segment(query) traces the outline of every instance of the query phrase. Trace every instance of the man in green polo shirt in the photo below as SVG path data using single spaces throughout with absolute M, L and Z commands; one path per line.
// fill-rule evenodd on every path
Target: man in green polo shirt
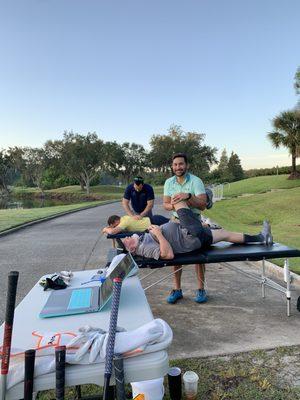
M 172 204 L 182 200 L 185 200 L 193 212 L 201 218 L 201 210 L 206 209 L 207 199 L 204 185 L 201 179 L 194 175 L 188 172 L 188 162 L 186 154 L 182 153 L 176 153 L 172 159 L 172 168 L 174 176 L 166 180 L 164 187 L 164 193 L 163 204 L 165 209 L 172 212 L 172 221 L 179 221 L 178 216 Z M 195 268 L 198 286 L 195 299 L 195 302 L 202 303 L 207 301 L 207 296 L 204 288 L 205 274 L 205 264 L 196 264 Z M 183 297 L 181 286 L 181 280 L 182 270 L 178 271 L 182 266 L 174 266 L 174 288 L 167 299 L 168 303 L 173 304 Z

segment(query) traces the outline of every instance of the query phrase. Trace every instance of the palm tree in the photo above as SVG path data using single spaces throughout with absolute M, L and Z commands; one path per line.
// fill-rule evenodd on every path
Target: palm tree
M 270 140 L 275 148 L 279 148 L 281 146 L 288 148 L 290 153 L 292 157 L 292 170 L 290 175 L 288 179 L 300 179 L 300 173 L 296 169 L 296 158 L 300 156 L 300 110 L 290 110 L 282 112 L 272 120 L 272 124 L 274 128 L 274 131 L 270 132 L 267 136 Z

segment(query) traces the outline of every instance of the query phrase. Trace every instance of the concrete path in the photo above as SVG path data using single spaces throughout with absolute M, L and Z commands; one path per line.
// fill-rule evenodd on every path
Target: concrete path
M 207 287 L 210 301 L 206 304 L 199 305 L 194 302 L 195 277 L 193 265 L 184 267 L 183 278 L 184 299 L 175 305 L 167 305 L 165 299 L 172 287 L 171 278 L 146 291 L 154 316 L 165 319 L 174 331 L 174 340 L 169 352 L 171 358 L 176 358 L 205 356 L 296 344 L 300 344 L 300 314 L 293 303 L 291 317 L 286 317 L 286 306 L 284 295 L 270 289 L 266 290 L 267 295 L 265 299 L 261 299 L 261 289 L 257 283 L 218 264 L 212 264 L 207 267 Z M 20 271 L 20 280 L 18 290 L 18 302 L 22 299 L 39 278 L 44 274 L 64 269 L 79 270 L 96 268 L 105 264 L 107 251 L 111 245 L 110 241 L 99 235 L 99 228 L 104 225 L 109 214 L 122 214 L 120 203 L 115 203 L 72 214 L 33 226 L 7 236 L 0 238 L 0 318 L 3 322 L 7 276 L 7 271 L 16 269 Z M 170 268 L 164 268 L 142 281 L 145 288 L 170 271 Z M 238 263 L 243 269 L 254 271 L 255 267 L 250 264 Z M 300 294 L 300 289 L 293 292 L 294 301 Z M 148 274 L 150 270 L 141 270 L 141 276 Z M 162 213 L 160 204 L 155 211 Z

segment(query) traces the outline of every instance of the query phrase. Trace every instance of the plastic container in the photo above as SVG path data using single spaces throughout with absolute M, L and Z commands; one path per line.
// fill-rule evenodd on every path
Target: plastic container
M 187 371 L 183 376 L 184 388 L 185 394 L 185 398 L 188 400 L 194 400 L 197 398 L 198 384 L 199 377 L 195 372 L 191 371 Z
M 144 394 L 145 398 L 145 400 L 162 400 L 164 395 L 164 391 L 163 378 L 157 378 L 159 379 L 147 380 L 148 381 L 133 382 L 131 383 L 132 389 L 132 393 L 134 399 L 138 394 Z

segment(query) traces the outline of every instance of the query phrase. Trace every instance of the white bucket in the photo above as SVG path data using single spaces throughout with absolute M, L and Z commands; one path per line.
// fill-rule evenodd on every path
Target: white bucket
M 159 379 L 147 380 L 148 381 L 133 382 L 131 383 L 132 389 L 132 393 L 134 399 L 138 394 L 144 394 L 145 398 L 145 400 L 162 400 L 164 395 L 164 391 L 163 378 L 157 378 Z

